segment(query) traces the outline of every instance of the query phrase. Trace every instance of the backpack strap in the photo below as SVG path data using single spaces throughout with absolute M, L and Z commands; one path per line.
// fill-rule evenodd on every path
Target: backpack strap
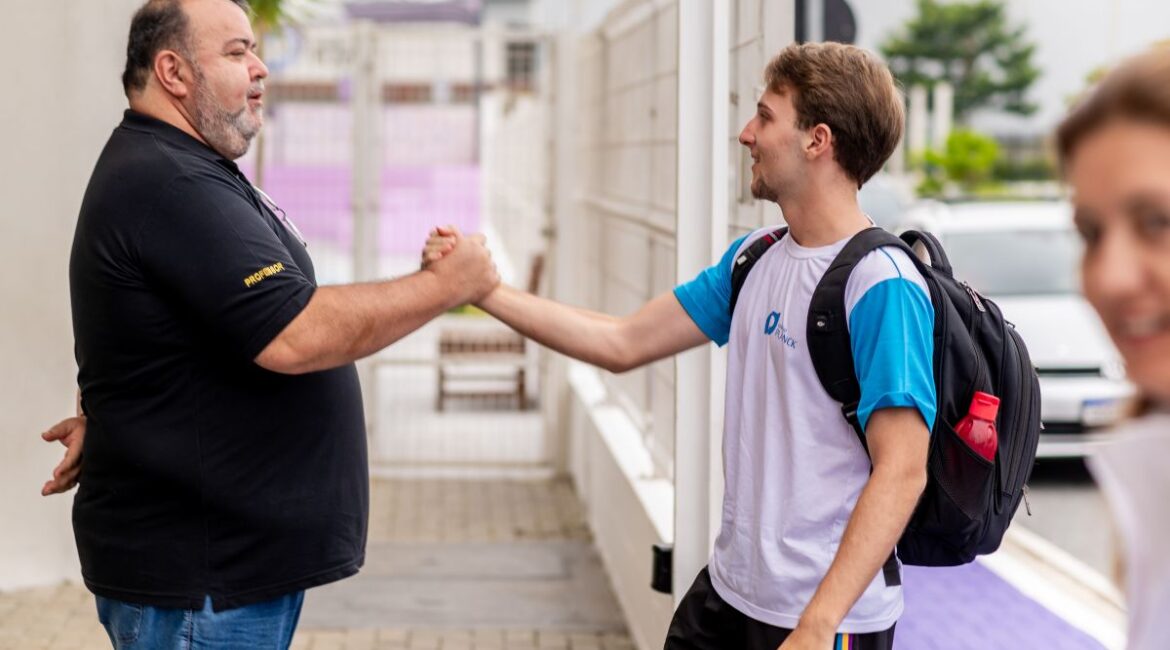
M 871 227 L 856 234 L 836 257 L 814 291 L 810 304 L 807 326 L 807 339 L 811 358 L 818 377 L 826 391 L 832 398 L 842 404 L 842 413 L 854 431 L 868 457 L 868 446 L 857 415 L 860 398 L 860 386 L 857 380 L 848 328 L 845 300 L 845 291 L 849 276 L 858 262 L 873 250 L 885 246 L 894 246 L 905 250 L 913 257 L 913 252 L 903 240 L 878 227 Z M 881 569 L 886 586 L 897 586 L 902 583 L 895 550 L 891 552 Z
M 927 253 L 931 268 L 953 278 L 953 271 L 950 261 L 938 239 L 931 232 L 914 230 L 907 230 L 901 234 L 901 239 L 911 248 L 917 244 L 923 246 Z M 922 272 L 921 260 L 916 254 L 912 254 L 911 258 Z
M 899 238 L 880 228 L 872 227 L 857 233 L 834 259 L 814 291 L 810 304 L 807 326 L 807 339 L 811 358 L 818 377 L 827 393 L 842 405 L 842 412 L 868 453 L 868 449 L 857 414 L 860 397 L 860 387 L 856 376 L 848 328 L 845 300 L 845 291 L 849 276 L 859 261 L 872 251 L 883 246 L 895 246 L 909 251 L 908 246 Z
M 737 255 L 733 265 L 731 279 L 732 289 L 729 304 L 729 316 L 733 316 L 738 297 L 749 272 L 755 264 L 770 247 L 784 237 L 788 231 L 788 227 L 781 227 L 758 238 L 745 249 Z

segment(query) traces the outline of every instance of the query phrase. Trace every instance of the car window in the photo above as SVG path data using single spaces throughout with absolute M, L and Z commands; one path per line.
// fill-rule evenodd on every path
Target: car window
M 990 296 L 1066 294 L 1080 292 L 1078 267 L 1081 253 L 1081 242 L 1072 230 L 1016 230 L 1011 231 L 947 233 L 943 238 L 944 246 L 953 266 L 956 278 L 965 281 L 982 294 Z

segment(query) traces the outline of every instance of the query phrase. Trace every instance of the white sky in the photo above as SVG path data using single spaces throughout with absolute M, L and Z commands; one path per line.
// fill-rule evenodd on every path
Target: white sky
M 978 116 L 976 127 L 996 133 L 1046 133 L 1054 127 L 1067 108 L 1066 99 L 1083 89 L 1085 76 L 1099 66 L 1113 63 L 1127 55 L 1140 51 L 1156 41 L 1170 39 L 1170 0 L 1007 0 L 1008 10 L 1014 24 L 1026 24 L 1030 38 L 1038 45 L 1034 61 L 1043 72 L 1029 96 L 1041 107 L 1031 118 L 991 115 Z M 872 49 L 914 14 L 915 0 L 849 0 L 858 21 L 858 45 Z M 555 23 L 565 19 L 574 4 L 578 13 L 576 26 L 584 31 L 595 27 L 620 0 L 533 0 L 536 19 L 545 17 Z M 341 0 L 325 0 L 324 4 L 340 4 Z M 780 2 L 785 0 L 759 0 L 766 2 Z

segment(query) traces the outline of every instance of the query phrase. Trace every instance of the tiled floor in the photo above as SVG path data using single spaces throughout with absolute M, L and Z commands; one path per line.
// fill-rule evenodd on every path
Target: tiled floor
M 589 534 L 576 495 L 567 481 L 491 481 L 421 480 L 379 480 L 374 483 L 371 500 L 370 542 L 501 542 L 525 540 L 588 540 Z
M 593 549 L 578 500 L 567 481 L 376 480 L 372 489 L 370 532 L 366 568 L 354 578 L 309 591 L 294 647 L 303 650 L 626 650 L 633 648 L 603 569 Z M 966 650 L 1018 650 L 1040 646 L 1070 650 L 1093 650 L 1102 646 L 1023 595 L 980 564 L 950 569 L 906 568 L 907 610 L 899 624 L 896 647 L 903 650 L 959 648 Z M 110 646 L 96 618 L 92 596 L 80 586 L 65 586 L 0 594 L 0 650 L 97 650 Z
M 603 575 L 591 575 L 602 571 L 589 545 L 589 534 L 571 486 L 565 481 L 452 481 L 376 480 L 372 489 L 369 554 L 366 570 L 356 578 L 308 592 L 305 614 L 292 647 L 304 650 L 626 650 L 633 648 L 622 627 L 620 613 Z M 81 586 L 65 586 L 0 594 L 0 650 L 98 650 L 110 645 L 96 618 L 92 596 Z M 463 572 L 469 585 L 480 581 L 481 560 L 507 556 L 510 546 L 533 568 L 524 589 L 536 582 L 551 591 L 579 588 L 569 578 L 586 579 L 593 591 L 589 615 L 583 615 L 577 602 L 567 599 L 575 611 L 535 613 L 541 620 L 518 625 L 514 615 L 506 625 L 483 624 L 491 615 L 490 606 L 464 615 L 456 609 L 469 586 L 458 581 Z M 377 597 L 376 589 L 393 590 L 406 584 L 421 592 L 429 580 L 443 583 L 431 590 L 452 595 L 448 602 L 436 602 L 425 626 L 396 623 L 378 626 L 379 619 L 403 619 L 404 612 L 371 611 L 361 624 L 332 625 L 331 620 L 358 621 L 343 603 L 328 602 L 356 590 L 386 608 L 403 600 Z M 502 612 L 524 595 L 507 596 L 507 583 L 484 584 Z M 559 601 L 546 595 L 543 602 L 555 610 Z M 543 552 L 549 571 L 541 572 L 538 559 Z M 479 621 L 474 625 L 460 625 L 463 619 Z

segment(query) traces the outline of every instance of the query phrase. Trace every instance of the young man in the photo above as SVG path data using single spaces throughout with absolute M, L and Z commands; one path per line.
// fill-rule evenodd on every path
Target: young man
M 566 354 L 619 373 L 707 342 L 729 343 L 724 440 L 725 493 L 721 528 L 710 563 L 681 602 L 668 632 L 667 649 L 747 648 L 797 650 L 892 648 L 893 628 L 903 608 L 898 566 L 882 571 L 925 484 L 929 431 L 936 413 L 932 361 L 933 312 L 926 285 L 909 259 L 899 250 L 878 249 L 863 259 L 851 274 L 846 293 L 852 353 L 862 392 L 859 414 L 870 456 L 816 376 L 804 338 L 810 295 L 833 259 L 853 235 L 872 225 L 856 201 L 859 187 L 879 170 L 902 137 L 903 104 L 888 69 L 872 55 L 852 46 L 827 43 L 788 46 L 770 62 L 766 72 L 767 89 L 739 139 L 753 156 L 753 195 L 778 203 L 791 232 L 759 258 L 730 316 L 731 267 L 739 251 L 773 228 L 760 230 L 734 242 L 720 261 L 674 291 L 655 298 L 631 317 L 617 318 L 564 306 L 501 286 L 479 305 L 526 336 Z M 424 252 L 424 263 L 434 263 L 460 240 L 457 232 L 439 229 Z

